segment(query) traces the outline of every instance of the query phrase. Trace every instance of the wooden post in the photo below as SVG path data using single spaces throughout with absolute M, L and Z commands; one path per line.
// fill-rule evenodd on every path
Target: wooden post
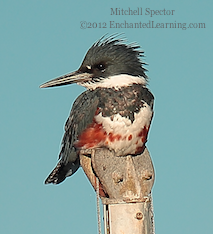
M 99 181 L 99 185 L 98 185 L 100 197 L 104 206 L 105 234 L 154 234 L 154 224 L 151 191 L 154 181 L 154 170 L 148 150 L 145 148 L 141 155 L 133 156 L 117 157 L 110 151 L 106 149 L 102 149 L 82 151 L 80 155 L 81 164 L 88 178 L 95 189 L 97 188 L 97 177 Z
M 146 202 L 128 203 L 124 203 L 104 205 L 104 222 L 105 230 L 109 230 L 104 232 L 107 234 L 109 233 L 112 234 L 153 234 L 154 232 L 153 214 L 150 201 L 149 198 Z

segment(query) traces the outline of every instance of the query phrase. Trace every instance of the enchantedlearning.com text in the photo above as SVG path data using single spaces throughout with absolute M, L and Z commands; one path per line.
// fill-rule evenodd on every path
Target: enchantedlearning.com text
M 146 22 L 139 21 L 137 22 L 131 22 L 124 20 L 125 21 L 116 22 L 118 21 L 100 22 L 95 22 L 81 21 L 80 24 L 80 28 L 82 29 L 86 29 L 105 28 L 115 28 L 136 29 L 180 29 L 184 30 L 191 29 L 202 29 L 206 28 L 206 27 L 205 23 L 188 23 L 184 22 L 184 23 L 173 21 L 175 22 L 156 22 L 152 20 L 150 20 Z

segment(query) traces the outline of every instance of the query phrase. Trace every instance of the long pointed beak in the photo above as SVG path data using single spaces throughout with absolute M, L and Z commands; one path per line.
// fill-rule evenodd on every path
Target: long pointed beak
M 40 84 L 40 88 L 52 87 L 66 85 L 74 83 L 80 83 L 85 82 L 91 80 L 92 76 L 91 74 L 87 73 L 83 73 L 79 71 L 75 71 L 75 72 L 70 73 L 59 77 L 49 81 L 41 85 Z

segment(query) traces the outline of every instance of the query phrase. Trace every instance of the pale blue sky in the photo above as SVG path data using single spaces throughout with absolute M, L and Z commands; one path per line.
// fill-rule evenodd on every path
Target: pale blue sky
M 1 1 L 0 12 L 0 75 L 1 113 L 0 130 L 0 176 L 1 180 L 0 203 L 0 233 L 8 234 L 19 233 L 52 233 L 97 233 L 95 194 L 81 168 L 76 174 L 57 186 L 43 184 L 45 178 L 56 164 L 65 122 L 74 99 L 85 89 L 76 85 L 52 89 L 39 89 L 39 84 L 78 68 L 88 48 L 99 38 L 106 33 L 124 32 L 129 42 L 138 42 L 145 51 L 148 73 L 150 80 L 149 87 L 155 96 L 155 113 L 147 145 L 150 151 L 156 171 L 156 181 L 153 189 L 156 229 L 156 233 L 188 234 L 213 233 L 212 220 L 213 200 L 212 166 L 213 162 L 212 152 L 213 126 L 212 122 L 213 106 L 212 51 L 213 21 L 212 12 L 213 4 L 212 0 L 196 1 L 178 1 L 154 0 L 132 1 L 127 4 L 122 1 L 66 1 L 16 1 Z M 123 23 L 125 20 L 130 23 L 140 22 L 147 23 L 151 20 L 157 23 L 205 23 L 205 28 L 182 29 L 144 28 L 109 28 L 110 21 Z M 174 16 L 152 16 L 147 15 L 133 16 L 110 16 L 110 8 L 116 7 L 124 9 L 142 7 L 144 14 L 146 8 L 157 10 L 165 9 L 174 10 Z M 102 23 L 106 23 L 106 28 L 94 28 L 80 29 L 80 21 Z

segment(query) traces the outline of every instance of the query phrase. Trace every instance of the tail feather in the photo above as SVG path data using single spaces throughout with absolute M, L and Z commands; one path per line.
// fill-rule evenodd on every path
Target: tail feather
M 70 176 L 75 173 L 78 169 L 80 165 L 79 159 L 78 159 L 74 162 L 69 162 L 66 164 L 65 164 L 61 161 L 59 161 L 57 165 L 50 174 L 45 181 L 45 184 L 51 184 L 49 183 L 58 184 L 60 183 L 66 179 L 66 177 Z

